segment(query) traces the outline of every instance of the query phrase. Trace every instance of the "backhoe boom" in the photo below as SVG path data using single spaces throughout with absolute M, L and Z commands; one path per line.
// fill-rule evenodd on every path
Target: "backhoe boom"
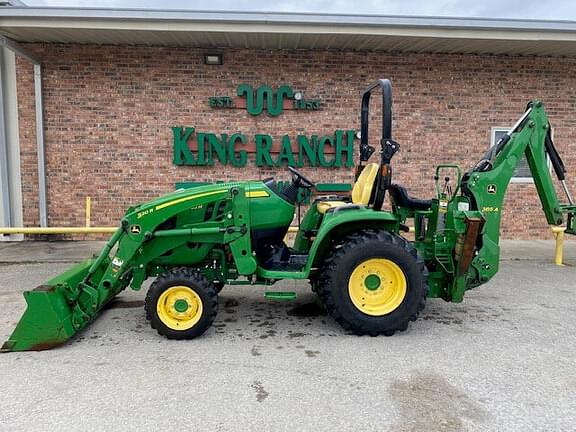
M 561 225 L 567 223 L 567 233 L 575 234 L 574 215 L 576 208 L 573 204 L 565 184 L 565 167 L 552 141 L 551 127 L 541 102 L 535 101 L 528 105 L 527 110 L 516 124 L 484 157 L 470 172 L 465 175 L 462 184 L 463 193 L 471 200 L 472 208 L 481 212 L 485 221 L 478 254 L 473 263 L 483 275 L 482 282 L 486 281 L 498 271 L 500 226 L 503 202 L 508 187 L 520 160 L 525 156 L 527 160 L 548 225 Z M 556 192 L 550 170 L 548 159 L 568 196 L 569 203 L 562 205 Z M 478 261 L 483 264 L 478 267 Z

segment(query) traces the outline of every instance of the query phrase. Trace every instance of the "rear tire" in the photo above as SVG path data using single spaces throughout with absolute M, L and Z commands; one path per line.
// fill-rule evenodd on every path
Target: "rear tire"
M 158 333 L 170 339 L 192 339 L 202 335 L 212 324 L 217 314 L 218 304 L 217 292 L 215 286 L 199 273 L 189 269 L 180 268 L 159 276 L 149 288 L 145 301 L 146 318 L 150 321 L 152 328 L 156 329 Z
M 329 314 L 345 329 L 359 335 L 368 334 L 374 336 L 382 334 L 390 336 L 397 331 L 404 331 L 424 307 L 428 288 L 427 282 L 428 272 L 424 263 L 414 247 L 404 238 L 386 231 L 364 230 L 348 236 L 335 246 L 321 267 L 316 289 Z

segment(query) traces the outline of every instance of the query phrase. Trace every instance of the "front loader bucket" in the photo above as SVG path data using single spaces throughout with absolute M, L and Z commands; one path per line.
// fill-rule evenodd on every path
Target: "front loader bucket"
M 49 349 L 64 343 L 76 334 L 81 328 L 73 325 L 71 304 L 66 296 L 64 287 L 68 287 L 70 292 L 76 289 L 87 274 L 94 260 L 90 259 L 75 266 L 43 285 L 39 286 L 33 290 L 24 292 L 27 308 L 9 339 L 3 345 L 0 351 L 5 352 L 13 351 L 42 350 Z
M 119 259 L 111 260 L 109 253 L 123 235 L 124 231 L 121 226 L 112 236 L 98 256 L 80 263 L 33 290 L 24 292 L 27 308 L 11 336 L 2 346 L 0 352 L 39 350 L 49 349 L 64 343 L 81 330 L 98 315 L 99 311 L 123 289 L 128 285 L 131 276 L 127 272 L 123 278 L 118 275 L 123 261 Z

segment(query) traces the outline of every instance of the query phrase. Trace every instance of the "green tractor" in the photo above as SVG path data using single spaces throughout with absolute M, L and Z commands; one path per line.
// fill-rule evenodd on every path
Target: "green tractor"
M 119 227 L 98 256 L 81 263 L 44 284 L 24 294 L 28 307 L 10 338 L 3 344 L 2 351 L 43 350 L 62 344 L 91 322 L 108 302 L 128 286 L 137 291 L 148 277 L 156 277 L 146 296 L 145 310 L 152 327 L 169 339 L 190 339 L 200 336 L 212 325 L 218 310 L 218 294 L 224 285 L 271 285 L 283 279 L 308 280 L 329 314 L 345 329 L 359 335 L 389 335 L 405 330 L 425 306 L 426 297 L 438 297 L 448 301 L 461 302 L 466 291 L 489 281 L 498 272 L 500 223 L 504 195 L 519 161 L 525 154 L 549 225 L 566 224 L 566 233 L 576 234 L 575 207 L 564 182 L 565 168 L 553 144 L 550 124 L 540 101 L 530 102 L 518 122 L 464 176 L 456 165 L 442 165 L 436 168 L 436 197 L 430 200 L 414 199 L 402 186 L 392 183 L 391 160 L 400 147 L 392 138 L 392 94 L 389 80 L 379 80 L 362 95 L 361 128 L 357 178 L 350 196 L 317 197 L 303 218 L 291 248 L 283 242 L 296 211 L 298 191 L 315 187 L 312 181 L 291 167 L 292 182 L 281 189 L 273 179 L 210 185 L 179 191 L 128 209 Z M 382 90 L 382 133 L 379 163 L 366 163 L 375 151 L 368 141 L 369 105 L 373 91 Z M 548 158 L 567 195 L 569 204 L 560 205 L 550 173 Z M 381 210 L 387 193 L 392 201 L 392 212 Z M 404 238 L 411 224 L 414 228 L 414 241 Z M 283 293 L 268 293 L 275 298 Z

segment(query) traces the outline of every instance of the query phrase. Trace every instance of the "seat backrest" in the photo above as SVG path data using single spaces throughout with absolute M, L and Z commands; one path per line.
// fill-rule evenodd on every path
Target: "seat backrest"
M 375 163 L 371 163 L 365 166 L 355 183 L 352 192 L 352 202 L 355 204 L 364 205 L 368 205 L 375 185 L 375 181 L 379 170 L 379 164 Z

